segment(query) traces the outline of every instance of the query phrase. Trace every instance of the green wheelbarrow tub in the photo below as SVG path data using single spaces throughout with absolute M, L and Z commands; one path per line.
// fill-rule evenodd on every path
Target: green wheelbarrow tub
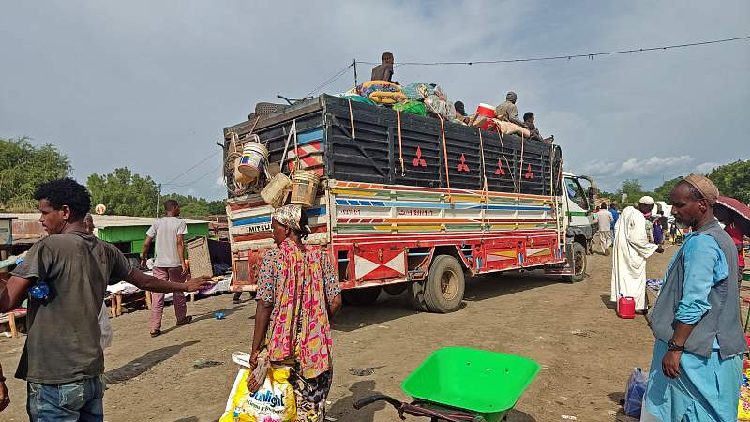
M 533 380 L 541 367 L 534 361 L 521 356 L 502 354 L 462 347 L 450 347 L 436 350 L 414 371 L 401 384 L 403 391 L 414 398 L 486 415 L 495 415 L 504 413 L 513 408 L 524 391 Z

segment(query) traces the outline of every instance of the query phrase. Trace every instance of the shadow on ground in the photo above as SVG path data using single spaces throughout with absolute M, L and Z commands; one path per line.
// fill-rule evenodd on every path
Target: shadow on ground
M 470 301 L 480 301 L 504 295 L 518 293 L 533 289 L 565 282 L 555 277 L 545 276 L 540 272 L 535 271 L 533 272 L 511 272 L 504 274 L 498 273 L 488 274 L 472 278 L 466 280 L 465 300 Z
M 215 312 L 223 312 L 226 318 L 230 316 L 235 312 L 242 309 L 248 305 L 244 303 L 234 305 L 230 308 L 215 309 L 198 315 L 193 315 L 193 320 L 192 318 L 191 324 L 206 320 L 215 319 Z M 184 326 L 174 325 L 166 329 L 162 330 L 162 335 Z
M 610 309 L 611 310 L 616 310 L 616 303 L 610 301 L 610 295 L 608 294 L 601 294 L 600 296 L 602 301 L 606 308 Z
M 506 416 L 505 422 L 537 422 L 537 420 L 532 416 L 526 413 L 513 409 Z
M 119 368 L 108 371 L 104 374 L 105 379 L 107 384 L 121 384 L 141 375 L 158 364 L 174 356 L 184 348 L 201 342 L 197 340 L 193 340 L 151 351 L 135 359 Z
M 358 422 L 373 422 L 375 419 L 375 412 L 385 409 L 386 405 L 384 402 L 377 402 L 364 407 L 359 410 L 355 410 L 352 405 L 354 401 L 379 393 L 374 390 L 375 385 L 375 381 L 371 380 L 364 380 L 352 384 L 349 388 L 351 395 L 342 398 L 336 401 L 330 409 L 328 409 L 327 414 L 341 422 L 357 421 Z M 394 416 L 393 420 L 398 420 L 397 412 L 393 409 Z
M 390 295 L 382 291 L 376 302 L 369 305 L 349 305 L 345 304 L 340 313 L 332 321 L 332 328 L 344 332 L 350 332 L 366 326 L 382 324 L 418 313 L 414 309 L 409 296 L 411 292 L 407 291 L 398 295 Z M 545 276 L 540 271 L 531 271 L 522 273 L 515 272 L 505 274 L 495 273 L 466 279 L 465 302 L 476 302 L 500 296 L 517 293 L 550 285 L 565 282 L 557 278 Z M 462 303 L 461 310 L 465 307 L 466 303 Z

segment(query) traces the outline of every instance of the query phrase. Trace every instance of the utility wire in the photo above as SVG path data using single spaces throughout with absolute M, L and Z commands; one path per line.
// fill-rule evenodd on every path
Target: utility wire
M 165 183 L 161 184 L 165 186 L 169 185 L 173 185 L 172 181 L 173 182 L 182 176 L 194 169 L 208 160 L 214 157 L 220 152 L 222 152 L 222 150 L 217 150 L 217 151 L 210 155 L 204 158 L 200 161 L 186 170 L 176 176 L 169 181 Z M 175 185 L 178 186 L 180 185 Z
M 172 185 L 173 186 L 177 188 L 182 188 L 191 186 L 213 173 L 216 173 L 224 167 L 223 164 L 222 165 L 205 173 L 192 181 L 184 184 Z
M 306 95 L 304 97 L 309 97 L 314 94 L 318 92 L 327 86 L 331 84 L 337 80 L 347 72 L 350 68 L 354 66 L 354 63 L 351 63 L 337 72 L 337 73 L 317 87 Z
M 663 50 L 677 49 L 714 44 L 724 43 L 736 41 L 743 41 L 750 40 L 750 36 L 744 36 L 721 39 L 695 42 L 647 48 L 639 48 L 616 51 L 575 54 L 536 57 L 498 60 L 481 61 L 429 62 L 405 62 L 397 63 L 395 67 L 404 66 L 436 66 L 461 65 L 500 64 L 556 60 L 569 60 L 575 58 L 588 58 L 593 60 L 594 57 L 600 56 L 620 54 L 631 54 Z M 360 64 L 377 65 L 382 63 L 356 61 Z

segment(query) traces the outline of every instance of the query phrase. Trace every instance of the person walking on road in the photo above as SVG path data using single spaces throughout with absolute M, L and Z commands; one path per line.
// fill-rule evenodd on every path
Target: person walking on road
M 144 241 L 141 262 L 141 266 L 145 268 L 148 251 L 152 241 L 156 239 L 156 256 L 153 271 L 154 276 L 163 280 L 180 283 L 185 282 L 188 271 L 188 267 L 184 257 L 184 235 L 188 233 L 187 226 L 184 220 L 179 218 L 180 212 L 180 207 L 176 200 L 165 200 L 164 207 L 167 216 L 157 220 L 148 230 Z M 150 318 L 150 333 L 153 338 L 161 335 L 161 323 L 164 306 L 164 294 L 154 293 L 152 297 L 152 304 Z M 177 294 L 172 296 L 177 327 L 192 322 L 192 316 L 187 316 L 187 307 L 185 295 Z
M 612 242 L 611 227 L 612 219 L 613 221 L 612 215 L 609 211 L 606 203 L 602 203 L 599 210 L 596 214 L 598 225 L 598 234 L 603 255 L 609 255 L 609 248 Z
M 618 212 L 616 204 L 612 202 L 609 207 L 609 212 L 610 212 L 612 216 L 612 220 L 610 228 L 611 228 L 612 237 L 614 240 L 615 234 L 615 227 L 616 223 L 619 218 L 619 212 Z
M 648 241 L 645 215 L 653 208 L 653 201 L 652 197 L 644 196 L 639 200 L 638 209 L 631 206 L 626 207 L 622 212 L 616 224 L 613 251 L 610 301 L 615 302 L 622 296 L 629 296 L 635 299 L 637 311 L 644 311 L 646 307 L 646 297 L 645 293 L 646 281 L 646 259 L 652 255 L 659 247 Z
M 90 197 L 85 187 L 68 178 L 51 181 L 39 186 L 34 195 L 41 214 L 39 220 L 48 235 L 37 242 L 27 251 L 24 261 L 12 271 L 9 280 L 0 282 L 0 312 L 6 312 L 19 306 L 24 299 L 28 298 L 27 337 L 15 377 L 27 381 L 27 399 L 26 408 L 31 422 L 63 421 L 100 422 L 104 420 L 103 411 L 104 384 L 102 380 L 104 361 L 98 317 L 108 281 L 113 278 L 127 281 L 142 289 L 164 293 L 196 291 L 211 284 L 208 278 L 190 280 L 186 283 L 174 283 L 151 277 L 132 267 L 128 260 L 114 245 L 100 240 L 87 232 L 83 219 L 90 206 Z M 4 383 L 0 383 L 0 398 L 7 396 Z
M 747 349 L 741 323 L 737 274 L 737 255 L 734 243 L 714 218 L 713 208 L 719 193 L 712 181 L 701 175 L 691 175 L 678 182 L 669 196 L 673 214 L 678 222 L 691 227 L 693 231 L 686 235 L 682 245 L 671 261 L 651 316 L 651 325 L 655 340 L 649 377 L 643 403 L 641 421 L 690 421 L 737 422 L 739 396 L 742 379 L 742 355 Z
M 290 366 L 292 370 L 290 380 L 294 390 L 297 413 L 296 421 L 320 422 L 324 420 L 325 401 L 332 383 L 331 332 L 329 320 L 341 307 L 341 292 L 336 272 L 326 252 L 319 247 L 302 244 L 309 232 L 306 213 L 297 205 L 286 205 L 275 210 L 272 216 L 272 234 L 277 247 L 268 251 L 263 257 L 257 279 L 257 307 L 251 349 L 250 364 L 255 369 L 262 349 L 270 362 Z M 252 377 L 248 377 L 248 388 L 249 392 L 256 392 L 262 383 Z

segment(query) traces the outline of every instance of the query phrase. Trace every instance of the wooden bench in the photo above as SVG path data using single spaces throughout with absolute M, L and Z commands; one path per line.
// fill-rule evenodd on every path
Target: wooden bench
M 8 323 L 12 338 L 18 338 L 18 332 L 16 324 L 16 318 L 25 318 L 27 311 L 25 310 L 16 310 L 11 312 L 0 314 L 0 324 Z

